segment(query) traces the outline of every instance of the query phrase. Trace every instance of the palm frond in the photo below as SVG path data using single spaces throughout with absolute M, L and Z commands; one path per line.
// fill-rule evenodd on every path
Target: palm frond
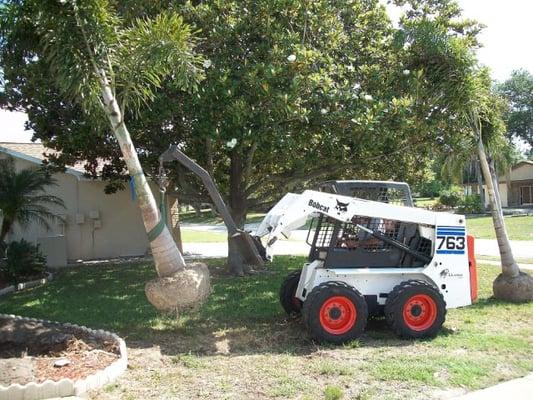
M 153 98 L 154 91 L 161 87 L 162 83 L 165 79 L 170 79 L 175 87 L 185 90 L 195 89 L 198 83 L 203 77 L 203 71 L 201 67 L 202 59 L 194 50 L 196 44 L 191 27 L 184 22 L 182 17 L 173 12 L 163 13 L 152 19 L 137 19 L 132 26 L 120 32 L 120 40 L 115 50 L 112 54 L 113 58 L 112 63 L 116 65 L 117 87 L 119 94 L 119 99 L 124 109 L 129 103 L 136 109 Z

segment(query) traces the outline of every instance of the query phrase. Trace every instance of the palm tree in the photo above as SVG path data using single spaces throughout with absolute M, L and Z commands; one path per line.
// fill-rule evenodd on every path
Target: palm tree
M 31 223 L 37 223 L 49 229 L 49 222 L 59 219 L 53 212 L 53 208 L 64 208 L 64 203 L 59 197 L 52 195 L 46 194 L 46 187 L 58 185 L 54 178 L 42 168 L 33 168 L 16 171 L 13 160 L 10 158 L 0 160 L 0 209 L 2 210 L 3 218 L 0 227 L 0 242 L 3 242 L 7 235 L 16 223 L 24 227 Z
M 486 68 L 480 68 L 476 58 L 470 47 L 471 40 L 468 36 L 449 35 L 449 28 L 422 16 L 419 22 L 403 26 L 415 42 L 414 51 L 419 47 L 426 48 L 433 56 L 431 62 L 421 74 L 424 79 L 434 82 L 430 95 L 443 104 L 450 117 L 459 122 L 458 127 L 464 135 L 464 143 L 460 143 L 461 147 L 477 155 L 480 163 L 480 169 L 486 185 L 497 240 L 501 256 L 502 272 L 493 283 L 494 297 L 514 301 L 522 301 L 533 300 L 533 278 L 521 271 L 514 258 L 505 226 L 498 190 L 498 186 L 494 184 L 497 178 L 487 159 L 486 146 L 490 147 L 502 139 L 505 126 L 502 121 L 503 107 L 501 100 L 492 92 L 492 83 L 489 72 Z
M 135 20 L 126 27 L 116 13 L 112 2 L 105 0 L 43 2 L 39 0 L 28 0 L 22 3 L 12 0 L 1 11 L 2 15 L 4 38 L 16 37 L 21 30 L 34 29 L 40 36 L 42 41 L 38 44 L 36 57 L 46 63 L 52 76 L 56 78 L 57 87 L 67 99 L 78 102 L 97 125 L 105 118 L 120 147 L 129 175 L 133 178 L 144 224 L 150 243 L 158 278 L 176 277 L 176 273 L 195 274 L 188 269 L 185 273 L 186 264 L 162 218 L 142 168 L 125 122 L 128 107 L 133 113 L 152 99 L 155 91 L 170 80 L 177 87 L 186 90 L 194 89 L 197 83 L 203 76 L 201 65 L 203 60 L 194 52 L 195 42 L 191 29 L 172 8 L 152 19 L 147 17 Z M 196 271 L 196 276 L 190 279 L 176 290 L 187 291 L 189 305 L 202 301 L 208 294 L 209 276 L 205 265 Z M 181 299 L 174 293 L 168 294 L 168 283 L 157 297 L 161 299 L 171 297 L 179 303 Z M 169 305 L 155 304 L 147 290 L 148 299 L 159 309 L 172 309 Z M 195 292 L 204 291 L 196 296 L 191 295 Z
M 527 274 L 521 271 L 514 257 L 507 232 L 503 215 L 497 177 L 495 173 L 495 169 L 491 167 L 488 160 L 483 139 L 483 122 L 477 110 L 474 106 L 469 111 L 468 117 L 473 131 L 477 139 L 477 143 L 476 147 L 484 180 L 487 187 L 487 192 L 491 209 L 491 213 L 501 260 L 502 272 L 493 283 L 493 288 L 494 296 L 501 299 L 515 301 L 529 301 L 533 300 L 533 278 Z

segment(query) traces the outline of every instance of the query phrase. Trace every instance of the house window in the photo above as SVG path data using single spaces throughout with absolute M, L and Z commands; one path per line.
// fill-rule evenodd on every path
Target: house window
M 520 201 L 521 205 L 533 205 L 533 186 L 521 186 L 520 189 Z

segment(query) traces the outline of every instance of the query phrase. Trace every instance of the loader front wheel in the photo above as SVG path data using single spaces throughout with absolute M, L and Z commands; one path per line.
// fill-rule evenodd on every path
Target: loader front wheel
M 309 332 L 314 339 L 320 342 L 329 342 L 337 344 L 341 344 L 355 339 L 361 335 L 365 328 L 368 316 L 368 310 L 366 302 L 363 296 L 354 288 L 342 282 L 336 282 L 334 281 L 321 284 L 313 289 L 306 299 L 304 303 L 302 312 L 305 323 Z
M 301 274 L 301 270 L 297 270 L 292 272 L 286 277 L 281 286 L 279 295 L 281 304 L 286 313 L 290 315 L 293 314 L 300 314 L 302 307 L 302 301 L 295 297 L 296 291 L 300 278 Z
M 385 307 L 385 314 L 387 322 L 394 332 L 398 335 L 405 338 L 423 338 L 435 336 L 440 330 L 444 322 L 446 313 L 446 304 L 442 295 L 437 289 L 425 281 L 417 280 L 411 280 L 403 282 L 395 287 L 389 295 Z

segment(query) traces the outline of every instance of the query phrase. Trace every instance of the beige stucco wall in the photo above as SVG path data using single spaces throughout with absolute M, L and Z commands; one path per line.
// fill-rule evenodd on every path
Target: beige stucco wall
M 48 192 L 62 198 L 65 203 L 66 209 L 56 209 L 55 213 L 66 216 L 66 224 L 53 224 L 52 229 L 48 231 L 42 227 L 34 224 L 24 229 L 17 225 L 7 240 L 17 240 L 23 238 L 34 243 L 38 242 L 40 238 L 63 234 L 65 237 L 67 257 L 69 261 L 127 256 L 145 255 L 149 247 L 139 208 L 136 201 L 132 200 L 129 188 L 110 195 L 104 193 L 105 182 L 89 180 L 65 173 L 58 173 L 54 175 L 59 185 L 48 188 Z M 35 163 L 16 158 L 15 165 L 17 169 L 36 167 Z M 99 216 L 98 221 L 90 217 L 92 211 L 98 212 Z M 84 223 L 77 223 L 77 215 L 84 217 Z M 6 156 L 0 153 L 0 159 Z
M 519 166 L 511 171 L 511 181 L 514 181 L 529 180 L 533 179 L 533 165 L 531 164 L 526 164 L 524 163 Z

